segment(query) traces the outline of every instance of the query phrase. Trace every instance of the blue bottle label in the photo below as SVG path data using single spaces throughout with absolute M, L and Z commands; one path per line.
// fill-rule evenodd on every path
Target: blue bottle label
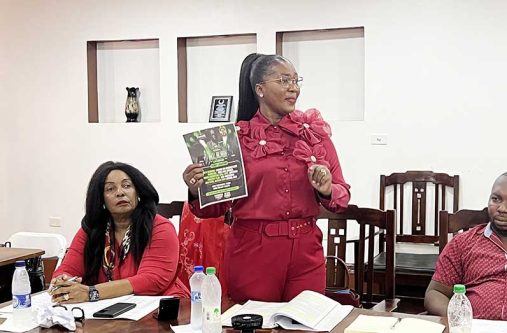
M 194 302 L 201 302 L 201 292 L 199 291 L 192 291 L 191 294 L 191 301 Z
M 31 295 L 29 294 L 25 295 L 13 295 L 13 308 L 18 309 L 30 308 L 31 306 Z

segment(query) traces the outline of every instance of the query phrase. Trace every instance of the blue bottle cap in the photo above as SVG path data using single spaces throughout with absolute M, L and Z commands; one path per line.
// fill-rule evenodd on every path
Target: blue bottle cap
M 194 272 L 202 272 L 204 271 L 204 267 L 199 265 L 198 266 L 194 266 Z
M 16 267 L 25 267 L 26 265 L 25 266 L 25 261 L 16 261 L 15 266 Z

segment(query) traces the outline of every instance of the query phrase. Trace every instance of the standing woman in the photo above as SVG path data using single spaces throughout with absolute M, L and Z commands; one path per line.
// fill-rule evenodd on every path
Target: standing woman
M 155 213 L 159 198 L 157 192 L 147 177 L 134 167 L 123 163 L 110 161 L 100 165 L 91 178 L 88 188 L 86 200 L 86 213 L 82 220 L 80 229 L 74 238 L 61 266 L 54 272 L 50 290 L 54 303 L 75 303 L 116 297 L 134 293 L 138 295 L 173 295 L 188 298 L 188 290 L 177 276 L 179 252 L 179 242 L 174 228 L 170 221 Z M 79 277 L 76 281 L 68 280 L 73 276 Z
M 193 212 L 200 217 L 216 217 L 222 215 L 231 207 L 234 221 L 225 252 L 224 264 L 228 290 L 232 300 L 239 302 L 251 299 L 266 301 L 288 301 L 305 289 L 325 293 L 325 261 L 322 245 L 322 232 L 316 225 L 316 217 L 319 213 L 321 205 L 331 211 L 337 212 L 346 208 L 350 198 L 349 186 L 344 180 L 336 151 L 330 138 L 331 130 L 315 108 L 302 112 L 294 109 L 300 90 L 301 80 L 291 62 L 281 56 L 275 55 L 249 54 L 243 62 L 240 75 L 237 126 L 244 162 L 249 196 L 235 201 L 216 204 L 200 209 L 198 199 L 198 188 L 203 182 L 203 168 L 198 164 L 191 164 L 184 171 L 183 178 L 189 189 L 190 205 Z

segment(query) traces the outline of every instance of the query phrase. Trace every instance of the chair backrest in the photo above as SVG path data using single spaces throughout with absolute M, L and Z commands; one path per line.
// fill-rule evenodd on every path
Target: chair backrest
M 43 249 L 46 253 L 41 258 L 58 258 L 59 263 L 63 258 L 67 248 L 67 240 L 63 235 L 54 233 L 21 232 L 17 232 L 9 237 L 8 241 L 11 243 L 12 247 L 21 248 Z
M 157 208 L 158 213 L 166 218 L 171 218 L 175 216 L 181 216 L 183 209 L 184 201 L 173 201 L 170 203 L 159 203 L 158 207 Z
M 431 171 L 408 171 L 404 173 L 394 173 L 388 176 L 384 175 L 380 175 L 380 209 L 384 210 L 392 207 L 396 212 L 396 217 L 398 227 L 396 241 L 401 242 L 426 243 L 435 243 L 439 241 L 439 211 L 444 210 L 454 212 L 458 210 L 459 194 L 459 176 L 453 176 L 443 173 L 435 173 Z M 452 199 L 452 209 L 448 202 Z M 405 217 L 408 217 L 408 222 L 405 224 Z M 448 198 L 449 191 L 453 198 Z
M 360 297 L 363 304 L 375 303 L 378 299 L 374 293 L 374 285 L 378 285 L 382 294 L 380 298 L 387 300 L 395 300 L 395 265 L 394 260 L 395 214 L 393 210 L 384 211 L 368 208 L 361 208 L 350 204 L 345 211 L 340 213 L 331 213 L 323 210 L 317 219 L 328 219 L 328 256 L 336 256 L 344 260 L 347 234 L 347 221 L 356 221 L 359 227 L 359 239 L 354 241 L 354 286 Z M 374 256 L 385 247 L 386 263 L 384 274 L 380 275 L 374 275 Z M 337 280 L 334 276 L 336 271 L 332 265 L 334 261 L 327 259 L 327 286 Z M 379 237 L 375 237 L 381 232 L 385 233 L 384 244 L 379 244 Z
M 455 213 L 450 213 L 446 211 L 440 211 L 440 229 L 439 250 L 441 253 L 448 242 L 450 234 L 454 235 L 461 231 L 465 231 L 472 227 L 480 224 L 484 224 L 489 222 L 488 208 L 484 208 L 483 210 L 472 210 L 464 209 L 460 210 Z
M 180 223 L 181 225 L 181 219 L 183 208 L 185 201 L 173 201 L 169 203 L 159 203 L 157 207 L 157 213 L 168 219 L 170 219 L 172 223 L 175 228 L 177 233 L 179 233 Z M 178 216 L 178 220 L 175 220 L 175 216 Z
M 12 247 L 21 248 L 27 248 L 42 249 L 46 252 L 42 255 L 42 259 L 44 278 L 45 287 L 48 287 L 52 275 L 54 271 L 61 263 L 66 253 L 67 247 L 67 240 L 63 235 L 54 233 L 19 232 L 11 235 L 8 241 L 11 243 Z

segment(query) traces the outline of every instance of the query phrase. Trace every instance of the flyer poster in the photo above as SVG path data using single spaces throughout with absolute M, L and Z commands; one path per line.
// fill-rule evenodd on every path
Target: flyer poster
M 248 196 L 242 156 L 236 129 L 234 124 L 226 124 L 196 131 L 183 135 L 193 163 L 202 163 L 204 171 L 204 183 L 199 189 L 199 199 L 201 208 L 217 203 L 240 198 Z

